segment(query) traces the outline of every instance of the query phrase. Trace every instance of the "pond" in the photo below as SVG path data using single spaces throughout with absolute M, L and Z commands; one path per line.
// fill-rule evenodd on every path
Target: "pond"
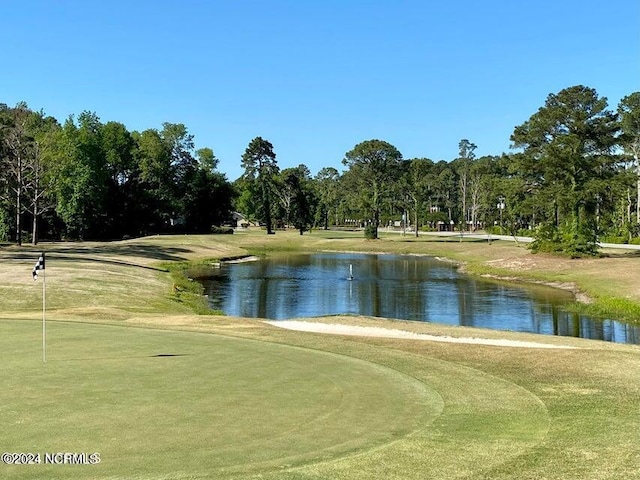
M 248 263 L 224 264 L 209 277 L 198 280 L 203 283 L 211 308 L 224 311 L 228 315 L 279 320 L 283 319 L 343 314 L 354 314 L 504 330 L 579 337 L 626 343 L 640 344 L 640 327 L 611 320 L 598 320 L 564 311 L 562 306 L 573 300 L 572 293 L 548 287 L 515 285 L 478 279 L 459 273 L 454 265 L 430 257 L 380 254 L 332 253 L 278 256 Z M 349 279 L 351 269 L 354 278 Z

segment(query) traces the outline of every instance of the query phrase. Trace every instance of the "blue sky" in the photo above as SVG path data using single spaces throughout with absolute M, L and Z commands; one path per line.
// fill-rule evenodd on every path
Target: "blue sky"
M 251 139 L 259 135 L 272 142 L 281 169 L 305 163 L 314 175 L 321 167 L 332 166 L 341 171 L 344 154 L 360 141 L 376 138 L 393 143 L 406 158 L 421 157 L 450 160 L 458 155 L 458 142 L 465 137 L 477 145 L 477 156 L 509 152 L 509 135 L 543 105 L 547 95 L 578 84 L 595 88 L 614 110 L 622 97 L 640 89 L 640 0 L 440 0 L 291 0 L 71 1 L 24 1 L 2 3 L 0 102 L 14 106 L 19 100 L 60 120 L 84 110 L 95 111 L 103 122 L 120 120 L 130 131 L 161 127 L 162 122 L 183 123 L 195 137 L 196 147 L 211 147 L 220 161 L 219 169 L 232 181 L 241 175 L 240 158 Z

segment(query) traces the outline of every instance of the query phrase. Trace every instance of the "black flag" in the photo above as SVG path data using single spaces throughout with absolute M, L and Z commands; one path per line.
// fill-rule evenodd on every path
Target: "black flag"
M 44 270 L 45 268 L 45 253 L 43 252 L 38 259 L 37 263 L 36 264 L 33 269 L 32 273 L 34 281 L 37 280 L 38 276 L 38 271 L 40 270 Z

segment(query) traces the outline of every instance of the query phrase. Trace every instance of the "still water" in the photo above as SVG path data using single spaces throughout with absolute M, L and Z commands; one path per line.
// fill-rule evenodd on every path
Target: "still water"
M 525 287 L 481 280 L 458 273 L 454 265 L 428 257 L 414 256 L 338 253 L 279 256 L 254 262 L 223 265 L 208 278 L 199 279 L 204 285 L 212 308 L 224 311 L 228 315 L 259 318 L 283 319 L 341 314 L 354 314 L 526 332 L 579 337 L 626 343 L 640 344 L 640 327 L 610 320 L 597 320 L 563 311 L 562 306 L 573 299 L 570 293 L 548 287 Z M 349 279 L 351 266 L 354 279 Z

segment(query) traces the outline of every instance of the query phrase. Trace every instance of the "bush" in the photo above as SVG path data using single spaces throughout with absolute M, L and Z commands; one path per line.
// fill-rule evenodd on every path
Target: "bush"
M 607 236 L 604 236 L 600 237 L 600 241 L 603 243 L 623 244 L 627 243 L 627 238 L 622 236 L 616 236 L 611 235 Z
M 4 210 L 0 209 L 0 242 L 8 242 L 10 235 L 9 220 L 8 222 L 9 216 Z
M 561 237 L 557 229 L 550 225 L 544 224 L 537 227 L 534 233 L 534 241 L 530 243 L 528 248 L 534 253 L 542 252 L 553 253 L 557 253 L 562 251 L 562 244 Z
M 375 226 L 373 225 L 368 225 L 365 227 L 364 234 L 365 238 L 371 240 L 377 239 L 377 230 Z
M 527 228 L 522 228 L 518 230 L 516 234 L 518 236 L 528 237 L 532 237 L 535 231 Z
M 214 234 L 233 234 L 234 232 L 233 228 L 229 227 L 224 227 L 212 226 L 211 229 L 211 233 Z
M 546 224 L 539 225 L 534 234 L 534 241 L 528 246 L 533 253 L 543 252 L 550 253 L 557 253 L 569 256 L 571 258 L 577 258 L 587 256 L 594 256 L 598 254 L 598 246 L 594 235 L 588 231 L 582 230 L 582 231 L 572 227 L 556 228 L 553 225 Z

